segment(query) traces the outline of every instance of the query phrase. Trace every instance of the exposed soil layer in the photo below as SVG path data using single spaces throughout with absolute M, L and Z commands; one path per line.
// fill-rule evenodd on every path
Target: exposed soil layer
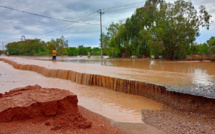
M 63 114 L 67 113 L 69 111 L 73 113 L 78 113 L 78 109 L 77 106 L 78 100 L 76 95 L 68 91 L 54 88 L 43 88 L 38 85 L 34 85 L 36 86 L 29 86 L 21 88 L 17 88 L 3 94 L 0 98 L 0 121 L 2 122 L 18 120 L 33 118 L 40 116 L 49 116 Z
M 78 108 L 77 104 L 78 100 L 76 95 L 66 90 L 62 90 L 54 88 L 42 88 L 38 85 L 33 86 L 29 86 L 12 90 L 4 94 L 1 94 L 0 101 L 0 134 L 28 133 L 44 133 L 48 134 L 63 133 L 94 133 L 92 134 L 101 133 L 112 133 L 121 134 L 122 132 L 115 128 L 110 125 L 110 122 L 103 117 L 90 112 L 83 108 Z M 83 113 L 85 117 L 80 114 Z
M 179 111 L 173 109 L 168 107 L 164 107 L 164 109 L 159 111 L 153 110 L 142 110 L 142 120 L 147 124 L 155 127 L 161 130 L 167 134 L 215 134 L 215 115 L 205 116 L 207 115 L 202 115 L 195 113 L 190 113 Z

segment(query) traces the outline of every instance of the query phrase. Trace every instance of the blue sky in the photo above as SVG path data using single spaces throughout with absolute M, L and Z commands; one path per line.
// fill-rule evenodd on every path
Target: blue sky
M 99 15 L 96 11 L 101 8 L 105 13 L 102 17 L 104 26 L 107 27 L 109 26 L 111 22 L 116 23 L 120 21 L 124 21 L 134 13 L 135 9 L 140 7 L 144 5 L 145 1 L 137 0 L 130 1 L 126 0 L 44 0 L 0 0 L 0 6 L 5 6 L 24 11 L 29 12 L 60 19 L 72 21 L 77 21 L 80 23 L 75 23 L 64 21 L 60 21 L 52 19 L 44 18 L 38 16 L 27 14 L 20 12 L 0 7 L 0 14 L 1 18 L 0 23 L 0 44 L 4 43 L 5 44 L 16 41 L 20 41 L 21 36 L 25 36 L 26 39 L 30 39 L 39 38 L 45 41 L 61 37 L 63 35 L 69 42 L 69 46 L 76 46 L 81 45 L 94 47 L 98 47 L 100 42 L 99 43 L 100 28 L 99 24 L 100 20 Z M 213 16 L 212 20 L 215 22 L 215 0 L 192 0 L 193 4 L 196 9 L 201 5 L 206 6 L 207 11 Z M 215 23 L 211 23 L 210 30 L 200 29 L 201 35 L 197 38 L 196 42 L 201 43 L 206 42 L 211 36 L 215 36 Z M 174 0 L 165 0 L 168 2 L 172 2 Z M 106 32 L 105 28 L 103 26 L 103 31 Z M 112 7 L 116 7 L 119 6 L 118 8 L 110 8 Z M 85 23 L 95 24 L 91 25 Z

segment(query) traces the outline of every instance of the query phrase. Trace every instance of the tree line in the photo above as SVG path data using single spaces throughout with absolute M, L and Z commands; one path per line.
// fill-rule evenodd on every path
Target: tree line
M 55 48 L 57 51 L 57 55 L 67 55 L 71 56 L 84 55 L 100 55 L 101 53 L 101 49 L 97 47 L 92 48 L 90 47 L 85 47 L 82 45 L 78 46 L 77 48 L 75 47 L 68 47 L 68 40 L 64 40 L 66 39 L 62 36 L 61 38 L 52 39 L 52 40 L 47 42 L 43 41 L 40 39 L 27 39 L 29 40 L 15 42 L 9 43 L 6 45 L 6 49 L 5 53 L 7 50 L 10 54 L 11 55 L 16 55 L 35 56 L 39 56 L 52 55 L 52 50 Z
M 199 32 L 199 28 L 204 27 L 208 29 L 210 25 L 212 16 L 207 12 L 205 6 L 200 6 L 198 12 L 194 7 L 191 1 L 178 0 L 173 3 L 168 3 L 163 0 L 147 0 L 144 6 L 140 8 L 136 9 L 135 13 L 123 23 L 122 22 L 116 23 L 112 23 L 107 29 L 107 34 L 103 33 L 102 39 L 103 39 L 105 52 L 106 50 L 110 56 L 115 57 L 130 57 L 134 55 L 138 57 L 149 57 L 153 56 L 157 58 L 161 56 L 166 59 L 184 59 L 188 55 L 195 54 L 207 54 L 205 55 L 215 54 L 214 49 L 214 44 L 209 42 L 214 40 L 214 36 L 207 42 L 203 44 L 199 44 L 193 43 L 200 34 Z

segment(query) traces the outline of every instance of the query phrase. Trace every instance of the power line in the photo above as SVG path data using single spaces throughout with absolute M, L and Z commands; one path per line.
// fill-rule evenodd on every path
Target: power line
M 87 17 L 80 20 L 84 21 L 88 21 L 92 19 L 93 19 L 99 15 L 97 13 L 96 15 L 92 17 Z
M 1 5 L 0 6 L 0 7 L 16 11 L 32 15 L 45 18 L 52 19 L 56 20 L 61 21 L 71 22 L 73 24 L 74 23 L 82 24 L 95 25 L 100 25 L 98 24 L 94 24 L 88 23 L 78 22 L 81 21 L 83 19 L 84 19 L 89 16 L 97 12 L 98 11 L 95 11 L 87 15 L 82 17 L 78 20 L 77 21 L 73 21 L 69 20 L 56 18 L 42 15 L 34 13 L 28 12 L 13 8 Z M 49 33 L 48 34 L 52 33 L 56 31 L 57 31 L 59 30 L 55 30 Z M 62 26 L 65 27 L 69 26 L 72 24 L 70 24 L 68 25 Z M 47 34 L 40 36 L 43 37 Z M 92 19 L 91 17 L 90 19 Z
M 39 37 L 42 38 L 48 36 L 48 35 L 53 33 L 57 31 L 62 32 L 70 30 L 71 29 L 66 28 L 68 29 L 63 29 L 59 31 L 59 29 L 56 30 L 43 35 L 44 36 Z M 69 28 L 75 27 L 73 26 Z
M 100 25 L 98 24 L 84 23 L 76 21 L 73 21 L 65 19 L 61 19 L 47 16 L 38 14 L 25 11 L 24 11 L 17 9 L 5 6 L 1 5 L 0 6 L 0 7 L 12 10 L 20 12 L 27 14 L 33 15 L 36 16 L 45 18 L 52 19 L 60 21 L 64 21 L 74 23 L 78 23 L 92 25 Z
M 132 3 L 118 6 L 116 6 L 108 8 L 103 8 L 103 9 L 106 13 L 106 10 L 118 8 L 125 7 L 127 7 L 131 5 L 141 4 L 142 3 L 146 1 L 142 1 L 140 2 Z
M 95 11 L 85 16 L 81 17 L 82 18 L 77 21 L 80 21 L 86 18 L 86 17 L 90 17 L 89 16 L 95 13 L 97 13 L 97 11 Z
M 48 35 L 46 34 L 50 34 L 55 32 L 59 30 L 60 29 L 55 29 L 57 30 L 54 30 L 48 33 L 41 36 L 42 37 L 44 37 Z M 86 21 L 90 20 L 98 16 L 97 14 L 96 16 L 92 16 L 94 17 L 88 18 L 87 20 L 83 20 Z M 74 23 L 70 24 L 69 24 L 62 27 L 62 28 L 67 27 L 72 25 Z M 102 25 L 102 27 L 107 28 L 106 26 Z M 60 32 L 64 31 L 66 30 L 60 30 L 62 31 Z M 75 27 L 73 26 L 69 28 Z M 65 29 L 67 30 L 69 29 Z
M 60 29 L 55 29 L 57 30 L 54 30 L 39 37 L 41 38 L 47 36 L 47 35 L 55 32 L 59 30 Z M 88 20 L 84 20 L 87 21 L 98 16 L 98 13 L 97 15 L 87 19 Z M 67 27 L 73 24 L 74 23 L 70 24 L 72 23 L 69 24 L 64 26 L 61 28 Z M 97 12 L 98 11 L 92 13 L 88 15 L 87 16 L 93 15 L 92 14 Z M 82 16 L 82 18 L 77 21 L 79 21 L 86 17 L 85 15 L 83 18 Z M 60 32 L 64 31 L 66 30 L 60 30 L 62 31 Z M 65 29 L 67 30 L 69 29 Z M 74 26 L 73 25 L 73 27 L 74 27 Z

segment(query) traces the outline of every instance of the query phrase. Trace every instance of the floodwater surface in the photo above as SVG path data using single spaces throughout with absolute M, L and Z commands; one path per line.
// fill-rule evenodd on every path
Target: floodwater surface
M 101 58 L 97 56 L 93 56 L 89 58 L 86 56 L 77 56 L 73 57 L 63 56 L 58 56 L 56 65 L 62 63 L 62 62 L 67 63 L 81 63 L 77 65 L 78 70 L 74 70 L 72 67 L 71 70 L 77 71 L 85 73 L 96 74 L 109 75 L 113 77 L 118 77 L 124 79 L 135 80 L 165 86 L 167 90 L 179 92 L 211 98 L 215 98 L 215 61 L 175 61 L 156 59 L 109 59 L 106 56 L 101 64 Z M 33 59 L 37 60 L 50 61 L 52 57 L 23 57 L 26 59 Z M 110 66 L 114 67 L 116 68 L 106 68 Z M 93 67 L 89 65 L 98 65 Z M 87 67 L 83 65 L 88 64 Z M 70 64 L 64 64 L 68 66 Z
M 141 122 L 141 115 L 140 113 L 141 109 L 149 109 L 158 110 L 162 109 L 163 105 L 152 100 L 139 96 L 131 95 L 106 89 L 100 87 L 92 86 L 88 86 L 82 85 L 72 82 L 68 80 L 64 80 L 55 78 L 48 78 L 41 75 L 37 73 L 29 71 L 24 71 L 15 69 L 10 65 L 1 61 L 0 62 L 0 93 L 3 93 L 15 88 L 19 87 L 23 87 L 29 85 L 33 85 L 37 84 L 43 87 L 52 88 L 57 88 L 69 90 L 74 93 L 78 96 L 78 104 L 92 111 L 114 120 L 124 122 Z
M 149 70 L 166 71 L 170 72 L 187 73 L 202 74 L 215 75 L 215 61 L 207 61 L 209 60 L 201 61 L 183 61 L 156 59 L 145 59 L 147 58 L 141 59 L 108 59 L 108 56 L 104 56 L 104 60 L 101 64 L 101 60 L 100 56 L 92 56 L 88 58 L 87 56 L 58 56 L 56 61 L 63 62 L 68 62 L 86 64 L 90 64 L 108 66 L 120 67 L 131 68 L 144 69 Z M 51 57 L 45 56 L 24 56 L 23 58 L 33 59 L 40 60 L 51 61 Z
M 86 64 L 102 65 L 107 66 L 121 67 L 130 68 L 144 69 L 149 70 L 166 71 L 171 72 L 186 73 L 205 74 L 211 75 L 215 75 L 215 69 L 214 71 L 215 65 L 215 61 L 206 61 L 208 60 L 202 61 L 183 61 L 155 59 L 145 59 L 147 58 L 141 59 L 108 59 L 107 55 L 106 57 L 105 55 L 102 64 L 100 56 L 92 56 L 88 58 L 87 56 L 58 56 L 56 61 L 63 62 L 68 62 Z M 40 60 L 51 61 L 51 57 L 45 56 L 37 56 L 39 57 L 34 56 L 30 57 L 27 56 L 23 58 L 27 58 Z

